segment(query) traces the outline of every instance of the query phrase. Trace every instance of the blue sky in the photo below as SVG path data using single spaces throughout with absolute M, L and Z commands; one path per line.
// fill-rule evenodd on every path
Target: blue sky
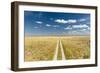
M 70 13 L 54 12 L 49 12 L 33 11 L 24 11 L 24 25 L 25 35 L 28 36 L 63 36 L 67 35 L 65 36 L 70 35 L 90 35 L 90 14 L 76 13 Z

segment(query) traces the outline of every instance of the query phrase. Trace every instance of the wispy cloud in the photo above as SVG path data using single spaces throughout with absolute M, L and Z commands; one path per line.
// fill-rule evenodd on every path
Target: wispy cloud
M 80 21 L 78 22 L 82 22 L 87 20 L 83 18 L 78 20 Z
M 41 21 L 36 21 L 36 23 L 40 24 L 44 23 Z
M 83 34 L 88 35 L 91 33 L 85 29 L 80 29 L 82 30 L 76 30 L 68 31 L 67 34 L 70 35 L 85 35 Z
M 81 24 L 79 25 L 74 25 L 71 27 L 76 28 L 89 28 L 89 26 L 85 24 Z
M 65 27 L 64 30 L 71 30 L 73 28 L 71 27 Z
M 59 25 L 53 25 L 53 27 L 59 27 Z
M 87 29 L 80 29 L 83 31 L 87 31 Z
M 50 24 L 46 24 L 47 28 L 48 27 L 52 26 Z
M 63 19 L 56 19 L 55 22 L 60 23 L 64 23 L 62 24 L 69 23 L 76 23 L 78 21 L 74 19 L 65 20 Z

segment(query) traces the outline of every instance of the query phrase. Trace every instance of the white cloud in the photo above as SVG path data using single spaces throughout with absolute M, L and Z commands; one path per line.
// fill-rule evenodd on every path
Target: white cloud
M 68 30 L 73 29 L 70 27 L 67 27 L 63 29 Z
M 56 19 L 55 22 L 60 23 L 64 23 L 62 24 L 69 23 L 76 23 L 78 21 L 74 19 L 65 20 L 63 19 Z
M 62 19 L 58 19 L 56 20 L 55 21 L 55 22 L 60 23 L 68 23 L 66 20 Z
M 52 26 L 50 24 L 46 24 L 47 28 L 48 27 Z
M 80 22 L 86 21 L 86 19 L 79 19 Z
M 70 19 L 66 21 L 68 21 L 68 23 L 76 23 L 78 21 L 74 19 Z
M 43 23 L 40 21 L 36 21 L 36 23 L 41 24 Z
M 73 25 L 73 28 L 88 28 L 90 27 L 85 24 L 80 24 L 82 25 Z
M 60 27 L 58 25 L 54 25 L 53 27 Z
M 86 31 L 88 29 L 82 29 L 82 31 Z

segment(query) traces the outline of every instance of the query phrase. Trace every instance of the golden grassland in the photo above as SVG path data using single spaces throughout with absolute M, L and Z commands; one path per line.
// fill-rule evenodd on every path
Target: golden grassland
M 63 46 L 64 52 L 66 59 L 66 60 L 73 59 L 85 59 L 90 58 L 90 40 L 89 36 L 72 36 L 60 37 L 54 36 L 56 37 L 50 37 L 46 36 L 48 37 L 25 37 L 25 61 L 44 61 L 53 60 L 53 59 L 55 52 L 57 44 L 57 41 L 60 40 L 61 40 Z M 61 59 L 61 53 L 59 48 L 58 54 L 59 52 L 58 56 L 60 56 L 60 58 L 58 58 L 58 60 Z
M 90 40 L 89 36 L 71 36 L 73 37 L 61 38 L 64 50 L 65 56 L 67 60 L 70 59 L 85 59 L 90 58 Z
M 52 60 L 53 58 L 56 47 L 57 39 L 53 37 L 25 37 L 25 61 L 38 61 L 42 60 L 40 61 L 44 60 L 48 61 L 46 60 Z

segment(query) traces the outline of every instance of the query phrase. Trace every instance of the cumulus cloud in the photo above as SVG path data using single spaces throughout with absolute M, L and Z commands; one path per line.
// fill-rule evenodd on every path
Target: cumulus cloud
M 78 20 L 70 19 L 66 21 L 68 21 L 68 23 L 76 23 L 77 21 Z
M 66 20 L 62 19 L 58 19 L 56 20 L 55 21 L 55 22 L 60 23 L 68 23 Z
M 40 21 L 36 21 L 36 23 L 41 24 L 43 23 Z
M 69 23 L 76 23 L 78 21 L 74 19 L 65 20 L 63 19 L 56 19 L 55 22 L 60 23 L 64 23 L 62 24 Z
M 89 26 L 85 24 L 80 24 L 82 25 L 73 25 L 73 28 L 89 28 Z

